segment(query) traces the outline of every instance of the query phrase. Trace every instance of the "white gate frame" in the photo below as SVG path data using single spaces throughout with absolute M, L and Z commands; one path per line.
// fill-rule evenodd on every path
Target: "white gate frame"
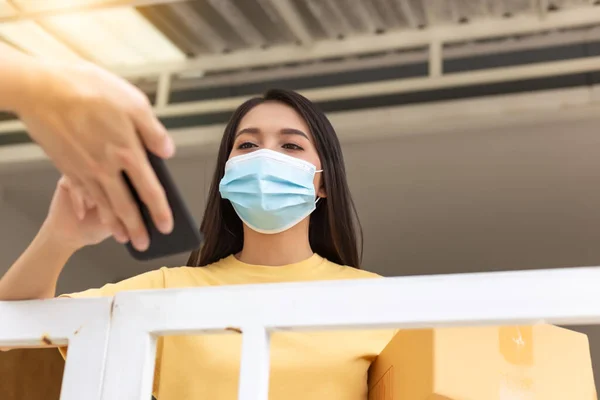
M 15 302 L 0 302 L 0 348 L 15 347 L 69 346 L 69 353 L 66 361 L 60 400 L 101 400 L 101 395 L 113 300 L 109 298 L 79 299 L 75 300 L 60 298 L 47 300 Z
M 150 399 L 156 351 L 156 338 L 160 335 L 221 333 L 232 327 L 241 330 L 243 335 L 239 400 L 267 400 L 269 383 L 269 335 L 274 331 L 322 330 L 376 328 L 415 328 L 487 324 L 500 325 L 544 322 L 564 325 L 600 323 L 600 267 L 519 272 L 505 272 L 324 282 L 253 285 L 129 292 L 116 294 L 104 385 L 103 400 Z
M 267 400 L 269 384 L 269 335 L 277 331 L 293 331 L 377 328 L 427 328 L 448 326 L 501 325 L 546 323 L 563 325 L 582 324 L 600 324 L 600 267 L 447 275 L 342 281 L 248 285 L 124 292 L 116 295 L 114 299 L 63 299 L 30 302 L 0 303 L 0 321 L 9 321 L 0 325 L 0 346 L 36 345 L 40 343 L 40 337 L 47 337 L 55 344 L 70 344 L 61 400 L 86 399 L 115 400 L 149 400 L 151 393 L 157 339 L 160 335 L 214 333 L 239 329 L 243 335 L 239 400 Z

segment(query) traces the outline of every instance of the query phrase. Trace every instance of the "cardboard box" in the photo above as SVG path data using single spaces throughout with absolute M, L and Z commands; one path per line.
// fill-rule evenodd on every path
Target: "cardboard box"
M 369 400 L 597 400 L 587 335 L 550 325 L 529 326 L 450 328 L 400 331 L 372 364 L 369 373 Z

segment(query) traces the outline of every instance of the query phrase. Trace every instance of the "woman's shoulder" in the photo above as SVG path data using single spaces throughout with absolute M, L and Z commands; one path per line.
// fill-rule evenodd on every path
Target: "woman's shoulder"
M 338 275 L 338 279 L 363 279 L 378 278 L 382 278 L 382 276 L 378 274 L 362 269 L 357 268 L 349 266 L 342 265 L 326 260 L 326 269 L 330 271 L 333 274 Z
M 171 288 L 197 286 L 201 286 L 214 284 L 217 283 L 212 281 L 216 279 L 215 274 L 220 268 L 225 260 L 221 260 L 209 265 L 200 267 L 196 266 L 188 266 L 164 267 L 160 269 L 164 276 L 166 288 Z
M 383 278 L 379 275 L 369 271 L 335 263 L 317 255 L 311 259 L 299 264 L 288 266 L 286 270 L 273 270 L 254 266 L 249 272 L 242 268 L 243 265 L 229 257 L 223 259 L 207 266 L 199 267 L 184 266 L 180 267 L 161 267 L 166 288 L 212 285 L 219 285 L 235 283 L 244 283 L 245 278 L 254 278 L 245 283 L 251 283 L 257 275 L 263 276 L 257 273 L 280 272 L 287 278 L 281 281 L 288 281 L 291 275 L 296 275 L 297 280 L 329 280 L 360 279 Z

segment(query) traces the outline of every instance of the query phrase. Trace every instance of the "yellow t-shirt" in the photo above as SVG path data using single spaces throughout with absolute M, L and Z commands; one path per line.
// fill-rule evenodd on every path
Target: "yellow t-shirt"
M 367 372 L 370 364 L 392 338 L 396 331 L 384 330 L 367 331 L 303 332 L 276 332 L 271 337 L 271 354 L 270 399 L 275 400 L 309 399 L 314 400 L 365 400 L 367 396 Z M 208 399 L 215 400 L 232 400 L 237 398 L 241 343 L 241 334 L 221 334 L 223 335 L 169 336 L 158 339 L 157 360 L 153 393 L 158 400 Z M 207 267 L 162 268 L 117 283 L 71 295 L 77 297 L 111 296 L 121 291 L 145 289 L 156 289 L 281 282 L 352 279 L 379 277 L 372 273 L 332 263 L 317 255 L 299 263 L 277 267 L 251 265 L 240 262 L 233 255 Z

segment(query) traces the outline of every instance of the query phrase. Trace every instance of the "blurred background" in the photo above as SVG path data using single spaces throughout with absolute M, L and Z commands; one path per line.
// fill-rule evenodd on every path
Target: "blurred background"
M 178 145 L 178 156 L 168 164 L 197 220 L 201 218 L 221 133 L 232 110 L 248 97 L 274 87 L 298 90 L 326 110 L 342 140 L 351 187 L 364 228 L 364 268 L 388 276 L 600 265 L 600 85 L 600 1 L 596 0 L 15 0 L 0 0 L 0 39 L 35 56 L 64 61 L 87 59 L 118 73 L 145 90 Z M 2 115 L 0 125 L 0 273 L 4 272 L 31 240 L 44 218 L 58 175 L 12 115 Z M 113 282 L 165 265 L 183 265 L 187 254 L 146 264 L 132 260 L 122 246 L 109 242 L 80 252 L 70 262 L 59 283 L 59 292 L 72 292 Z M 578 327 L 590 336 L 596 366 L 600 363 L 600 327 Z

